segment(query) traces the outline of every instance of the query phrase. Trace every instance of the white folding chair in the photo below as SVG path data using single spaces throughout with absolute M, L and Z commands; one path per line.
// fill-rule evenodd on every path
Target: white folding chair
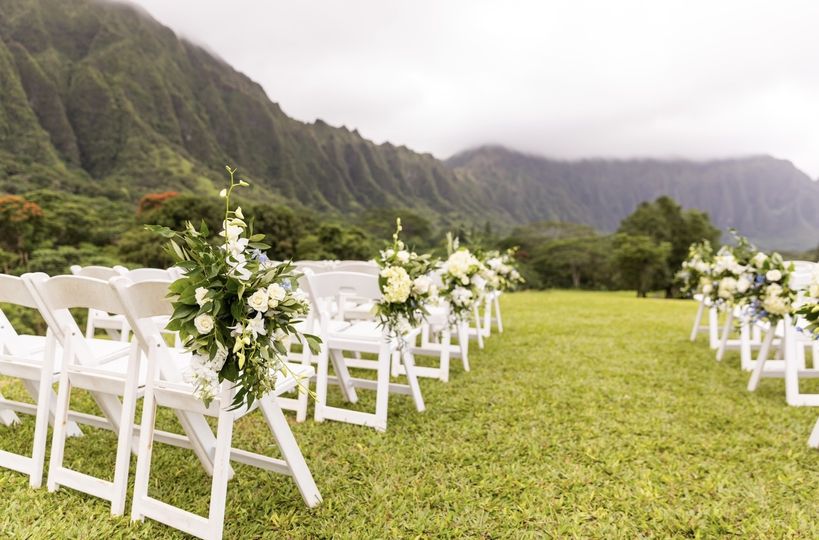
M 760 325 L 752 323 L 751 315 L 746 306 L 736 306 L 726 309 L 726 316 L 716 353 L 716 360 L 721 361 L 724 357 L 725 352 L 729 350 L 739 350 L 741 370 L 748 371 L 752 370 L 755 364 L 752 354 L 754 350 L 758 350 L 762 344 L 762 329 Z M 734 338 L 730 337 L 735 334 L 735 326 L 739 326 L 739 335 Z
M 426 410 L 414 366 L 414 355 L 409 348 L 399 351 L 396 340 L 389 339 L 385 331 L 374 321 L 347 323 L 333 319 L 333 313 L 328 306 L 342 293 L 376 302 L 382 297 L 376 276 L 367 274 L 340 272 L 330 272 L 317 274 L 307 271 L 305 275 L 308 286 L 308 293 L 319 320 L 319 334 L 323 342 L 317 360 L 315 419 L 319 422 L 328 419 L 372 427 L 379 431 L 386 431 L 389 393 L 411 394 L 418 411 Z M 356 388 L 364 388 L 377 391 L 375 413 L 357 411 L 327 405 L 327 387 L 331 380 L 339 383 L 345 400 L 352 403 L 357 402 Z M 391 361 L 393 353 L 398 353 L 406 372 L 407 384 L 390 383 Z M 374 369 L 377 373 L 377 380 L 350 377 L 348 365 L 368 369 Z M 344 358 L 344 352 L 377 354 L 377 360 Z M 405 337 L 411 341 L 421 330 L 417 328 Z M 329 365 L 331 361 L 337 377 L 329 377 Z
M 819 347 L 816 342 L 803 334 L 798 329 L 803 323 L 789 314 L 773 328 L 768 324 L 748 385 L 748 391 L 755 391 L 762 378 L 785 378 L 786 402 L 793 406 L 819 406 L 819 394 L 801 392 L 800 387 L 800 379 L 811 378 L 819 378 Z M 816 263 L 797 262 L 790 279 L 790 287 L 798 293 L 794 305 L 798 306 L 803 300 L 804 289 L 809 282 Z M 806 357 L 809 350 L 813 357 L 813 367 L 807 368 Z M 779 352 L 770 358 L 772 352 Z
M 86 337 L 91 338 L 95 336 L 97 330 L 103 330 L 108 334 L 110 338 L 125 342 L 129 341 L 130 331 L 124 316 L 117 314 L 111 314 L 98 310 L 88 310 L 86 329 Z M 123 267 L 114 268 L 102 266 L 84 266 L 74 265 L 69 268 L 73 275 L 92 278 L 104 281 L 106 281 L 121 274 L 121 270 L 128 271 Z
M 694 295 L 694 299 L 698 302 L 698 309 L 695 318 L 690 338 L 691 342 L 695 341 L 700 332 L 705 332 L 708 334 L 710 349 L 716 349 L 719 345 L 719 332 L 718 327 L 719 311 L 704 294 L 699 293 Z M 707 313 L 707 323 L 703 325 L 702 322 L 703 317 Z
M 118 294 L 139 343 L 147 352 L 147 379 L 144 396 L 132 514 L 133 521 L 147 517 L 203 539 L 222 539 L 228 480 L 231 476 L 230 460 L 264 469 L 292 476 L 306 504 L 311 507 L 321 502 L 321 496 L 286 420 L 274 397 L 298 385 L 297 379 L 309 379 L 313 372 L 312 367 L 294 364 L 287 365 L 291 375 L 278 377 L 275 392 L 256 401 L 251 409 L 229 410 L 235 391 L 231 382 L 225 381 L 217 398 L 207 407 L 193 395 L 193 386 L 184 382 L 179 372 L 165 367 L 189 363 L 190 353 L 168 348 L 155 323 L 157 317 L 170 315 L 172 308 L 166 297 L 168 282 L 145 282 L 133 284 L 124 279 L 116 279 L 111 281 Z M 215 446 L 208 450 L 212 458 L 211 498 L 207 517 L 197 515 L 148 496 L 157 406 L 168 407 L 191 418 L 200 418 L 202 423 L 206 415 L 218 418 Z M 232 447 L 232 429 L 235 421 L 256 408 L 260 410 L 284 459 L 277 459 Z M 199 434 L 188 432 L 193 440 Z
M 486 337 L 490 335 L 493 322 L 499 333 L 503 333 L 503 327 L 500 308 L 500 303 L 499 299 L 502 292 L 498 290 L 494 290 L 485 294 L 483 329 Z
M 124 316 L 124 309 L 116 294 L 107 282 L 91 278 L 76 276 L 58 276 L 50 278 L 44 274 L 25 274 L 22 279 L 30 286 L 37 307 L 62 350 L 58 392 L 56 402 L 55 420 L 47 483 L 49 491 L 55 491 L 62 485 L 110 501 L 112 514 L 121 515 L 124 511 L 128 475 L 134 430 L 134 410 L 144 376 L 144 369 L 140 369 L 139 349 L 136 344 L 107 340 L 85 338 L 68 310 L 75 308 L 93 309 Z M 115 431 L 118 435 L 113 483 L 63 466 L 66 434 L 66 421 L 70 417 L 98 427 Z M 104 415 L 105 421 L 95 421 L 93 417 L 69 413 L 70 392 L 75 388 L 87 390 Z M 186 437 L 162 431 L 156 439 L 185 448 L 191 447 L 191 443 Z
M 20 379 L 36 404 L 32 404 L 7 399 L 0 393 L 0 420 L 6 427 L 20 422 L 15 412 L 35 415 L 35 424 L 32 456 L 24 456 L 0 450 L 0 465 L 30 476 L 30 487 L 39 488 L 42 483 L 48 423 L 53 423 L 54 403 L 54 393 L 51 387 L 58 377 L 58 364 L 55 360 L 55 340 L 50 333 L 46 336 L 19 335 L 15 330 L 4 313 L 0 310 L 0 374 Z M 21 278 L 7 275 L 0 275 L 0 302 L 36 309 L 35 300 Z M 68 436 L 78 436 L 82 434 L 75 422 L 71 420 L 66 427 Z

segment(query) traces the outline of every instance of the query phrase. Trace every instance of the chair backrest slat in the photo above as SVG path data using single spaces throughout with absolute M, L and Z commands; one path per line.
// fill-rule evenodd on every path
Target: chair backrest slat
M 78 265 L 74 265 L 70 267 L 70 269 L 73 275 L 98 279 L 99 280 L 106 281 L 120 274 L 115 268 L 102 266 L 87 266 L 83 267 Z
M 381 299 L 381 293 L 377 277 L 371 274 L 347 272 L 325 272 L 319 274 L 309 273 L 305 276 L 309 285 L 309 294 L 314 304 L 318 304 L 321 300 L 337 296 L 341 294 L 346 294 L 360 298 L 364 298 L 375 301 Z
M 153 344 L 160 344 L 159 349 L 155 352 L 167 358 L 160 357 L 158 365 L 161 376 L 164 380 L 174 382 L 181 382 L 183 378 L 182 374 L 178 372 L 173 362 L 167 357 L 170 353 L 163 339 L 155 318 L 171 315 L 173 311 L 172 304 L 167 297 L 169 284 L 173 283 L 171 279 L 134 282 L 125 277 L 121 276 L 110 280 L 110 286 L 114 289 L 124 308 L 126 317 L 141 348 L 148 354 L 146 348 Z
M 375 275 L 379 275 L 380 269 L 377 264 L 370 262 L 363 262 L 347 262 L 339 264 L 332 269 L 332 272 L 347 272 L 368 274 Z

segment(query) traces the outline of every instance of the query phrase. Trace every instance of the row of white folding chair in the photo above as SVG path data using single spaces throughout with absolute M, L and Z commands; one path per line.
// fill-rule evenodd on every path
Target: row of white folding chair
M 68 310 L 72 308 L 98 309 L 127 316 L 133 328 L 156 324 L 154 317 L 141 321 L 132 314 L 153 305 L 156 316 L 170 314 L 170 306 L 165 296 L 169 282 L 135 284 L 127 297 L 126 279 L 120 276 L 116 294 L 108 283 L 96 279 L 71 276 L 48 277 L 42 274 L 30 274 L 23 277 L 24 288 L 7 275 L 0 284 L 0 292 L 6 300 L 28 306 L 35 305 L 49 324 L 49 336 L 56 340 L 46 350 L 61 352 L 61 364 L 48 483 L 50 491 L 64 485 L 111 501 L 113 514 L 121 514 L 124 510 L 135 403 L 145 379 L 145 369 L 140 370 L 140 349 L 148 351 L 144 338 L 131 344 L 84 338 Z M 156 363 L 163 380 L 173 381 L 174 390 L 189 397 L 186 407 L 182 398 L 170 402 L 188 437 L 152 430 L 148 436 L 158 441 L 193 449 L 207 471 L 212 474 L 220 442 L 230 438 L 230 428 L 220 424 L 217 441 L 204 418 L 201 403 L 192 396 L 193 387 L 183 384 L 179 370 L 189 362 L 184 355 L 171 355 Z M 79 434 L 69 419 L 118 431 L 117 455 L 113 483 L 65 468 L 62 464 L 65 438 L 72 429 Z M 46 355 L 38 362 L 30 356 L 18 361 L 4 354 L 0 367 L 3 373 L 39 384 L 37 400 L 34 456 L 30 463 L 21 463 L 21 456 L 7 453 L 0 455 L 0 464 L 29 473 L 34 486 L 37 473 L 42 474 L 42 458 L 38 464 L 35 459 L 44 455 L 45 427 L 49 414 L 54 355 Z M 286 458 L 284 462 L 232 449 L 228 452 L 230 459 L 293 475 L 308 505 L 316 505 L 320 498 L 276 401 L 269 396 L 258 402 Z M 224 497 L 219 497 L 221 482 L 232 473 L 228 466 L 214 482 L 211 512 L 208 522 L 198 521 L 189 515 L 170 512 L 168 504 L 147 502 L 148 510 L 139 514 L 152 515 L 157 508 L 160 520 L 204 538 L 221 538 L 221 527 L 213 527 L 224 512 Z M 105 415 L 105 419 L 68 411 L 71 386 L 87 389 Z M 152 353 L 168 350 L 155 325 Z M 229 402 L 223 401 L 207 410 L 224 420 Z M 296 382 L 291 376 L 281 380 L 276 392 L 289 390 Z M 18 290 L 27 290 L 30 296 L 4 294 L 15 283 Z M 312 371 L 291 365 L 292 371 L 308 378 Z M 27 372 L 20 369 L 20 364 L 29 364 Z M 146 294 L 146 289 L 154 286 L 153 294 Z M 230 391 L 227 383 L 221 396 Z M 237 412 L 230 412 L 230 418 L 237 417 Z M 9 365 L 19 369 L 2 369 Z
M 113 267 L 99 266 L 85 266 L 73 265 L 70 269 L 73 275 L 88 277 L 105 281 L 118 276 L 123 276 L 134 282 L 139 282 L 149 280 L 174 280 L 181 276 L 180 269 L 173 267 L 168 269 L 146 268 L 129 269 L 119 265 Z M 98 330 L 103 330 L 113 339 L 117 339 L 121 341 L 128 341 L 130 334 L 130 329 L 124 317 L 120 315 L 114 315 L 96 310 L 89 310 L 86 326 L 86 336 L 90 338 L 94 336 Z
M 765 334 L 748 383 L 748 390 L 753 391 L 757 388 L 762 378 L 785 378 L 787 404 L 795 406 L 819 406 L 819 394 L 805 393 L 800 390 L 799 379 L 812 378 L 819 378 L 819 344 L 802 334 L 798 328 L 804 324 L 790 315 L 785 315 L 778 325 L 772 327 L 766 324 L 759 324 Z M 794 261 L 795 268 L 789 283 L 790 287 L 798 292 L 794 305 L 797 306 L 804 301 L 804 292 L 818 264 L 802 261 Z M 813 367 L 808 369 L 806 359 L 809 350 L 813 358 Z
M 396 393 L 411 395 L 419 412 L 426 410 L 418 381 L 413 353 L 408 347 L 399 350 L 398 341 L 389 337 L 384 329 L 375 321 L 348 322 L 337 318 L 330 306 L 342 294 L 375 302 L 380 301 L 381 293 L 376 275 L 350 272 L 326 272 L 317 274 L 306 270 L 303 281 L 303 288 L 307 290 L 315 313 L 316 331 L 323 341 L 317 359 L 315 420 L 319 422 L 328 419 L 372 427 L 379 431 L 386 431 L 389 394 Z M 364 412 L 327 404 L 328 385 L 332 382 L 338 383 L 345 401 L 355 404 L 358 400 L 356 388 L 375 390 L 376 394 L 375 412 Z M 406 373 L 407 384 L 390 383 L 392 356 L 396 354 Z M 351 363 L 360 368 L 376 370 L 376 380 L 352 377 L 348 371 Z M 376 354 L 377 360 L 345 357 L 344 352 L 356 354 Z M 414 340 L 421 329 L 414 329 L 404 338 Z M 335 377 L 329 375 L 329 364 L 333 365 Z

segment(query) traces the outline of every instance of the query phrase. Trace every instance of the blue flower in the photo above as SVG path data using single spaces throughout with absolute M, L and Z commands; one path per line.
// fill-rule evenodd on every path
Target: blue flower
M 251 253 L 252 257 L 260 263 L 262 264 L 266 263 L 270 260 L 266 254 L 259 249 L 254 249 Z

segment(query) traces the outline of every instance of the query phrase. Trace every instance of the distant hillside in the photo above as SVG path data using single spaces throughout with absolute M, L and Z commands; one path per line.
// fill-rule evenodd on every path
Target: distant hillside
M 375 145 L 355 132 L 318 121 L 309 125 L 287 117 L 256 83 L 200 47 L 183 40 L 136 7 L 99 0 L 0 0 L 0 192 L 23 192 L 43 187 L 131 202 L 146 192 L 174 190 L 215 194 L 223 181 L 223 165 L 236 165 L 253 183 L 252 197 L 264 201 L 286 203 L 336 215 L 355 216 L 370 208 L 413 208 L 441 225 L 493 223 L 496 231 L 533 220 L 563 219 L 610 230 L 641 201 L 668 193 L 686 206 L 706 209 L 721 227 L 735 226 L 764 245 L 780 247 L 813 247 L 819 239 L 819 187 L 787 162 L 764 157 L 699 163 L 682 161 L 554 161 L 490 147 L 464 152 L 446 162 L 390 144 Z
M 605 231 L 615 230 L 621 219 L 631 212 L 639 202 L 668 194 L 686 207 L 704 209 L 721 228 L 735 227 L 764 247 L 784 248 L 807 248 L 819 245 L 819 185 L 787 161 L 764 156 L 701 162 L 681 160 L 615 160 L 593 159 L 574 161 L 553 160 L 525 154 L 494 146 L 489 146 L 463 152 L 446 161 L 459 175 L 493 191 L 493 205 L 518 221 L 545 220 L 562 220 L 588 224 Z
M 182 39 L 138 9 L 125 4 L 88 0 L 0 0 L 0 190 L 19 191 L 45 186 L 132 199 L 147 191 L 174 189 L 216 192 L 211 180 L 221 181 L 224 164 L 237 165 L 254 182 L 255 196 L 265 199 L 286 199 L 315 209 L 348 212 L 375 207 L 411 207 L 456 219 L 484 207 L 442 161 L 389 144 L 377 145 L 344 128 L 334 128 L 321 121 L 309 125 L 287 117 L 256 83 L 201 48 Z

